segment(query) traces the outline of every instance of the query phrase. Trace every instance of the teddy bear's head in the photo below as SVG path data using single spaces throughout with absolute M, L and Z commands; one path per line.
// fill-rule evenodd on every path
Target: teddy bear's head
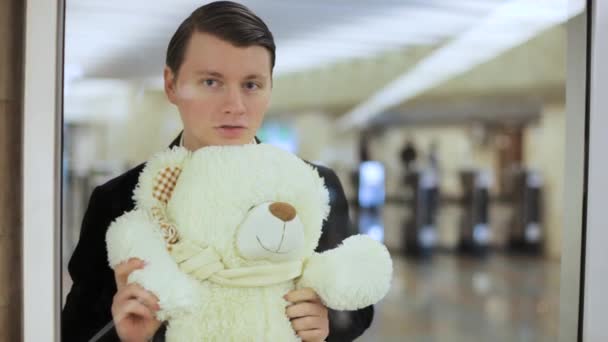
M 322 224 L 329 211 L 329 195 L 322 179 L 314 168 L 290 153 L 266 144 L 239 146 L 213 146 L 190 152 L 183 148 L 175 148 L 157 155 L 147 163 L 134 194 L 136 206 L 155 214 L 160 226 L 164 228 L 165 237 L 169 244 L 187 240 L 206 248 L 210 246 L 218 253 L 226 267 L 231 268 L 305 259 L 313 253 L 320 237 Z

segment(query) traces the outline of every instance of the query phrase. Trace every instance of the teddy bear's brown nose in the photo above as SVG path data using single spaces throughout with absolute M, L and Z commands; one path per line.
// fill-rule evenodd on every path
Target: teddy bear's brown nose
M 271 204 L 269 208 L 270 212 L 276 217 L 285 222 L 291 221 L 296 215 L 296 211 L 294 207 L 287 203 L 281 202 L 276 202 Z

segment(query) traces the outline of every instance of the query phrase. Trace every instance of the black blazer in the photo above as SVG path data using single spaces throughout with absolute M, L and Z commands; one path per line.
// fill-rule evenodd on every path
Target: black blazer
M 106 232 L 111 222 L 124 213 L 134 208 L 132 194 L 144 165 L 144 163 L 94 189 L 84 216 L 78 243 L 69 262 L 68 269 L 73 282 L 61 315 L 61 335 L 64 342 L 87 341 L 95 335 L 112 321 L 111 306 L 116 289 L 114 274 L 108 263 L 105 239 Z M 336 247 L 343 239 L 352 233 L 348 213 L 348 206 L 342 186 L 336 174 L 329 168 L 313 165 L 324 180 L 330 194 L 330 213 L 322 228 L 322 233 L 317 251 L 322 251 Z M 349 312 L 335 312 L 330 310 L 330 334 L 327 341 L 351 341 L 361 335 L 370 325 L 374 314 L 373 305 L 360 310 Z M 97 341 L 119 341 L 115 328 L 111 328 Z M 164 341 L 164 325 L 155 336 L 154 341 Z M 170 146 L 179 145 L 179 135 Z

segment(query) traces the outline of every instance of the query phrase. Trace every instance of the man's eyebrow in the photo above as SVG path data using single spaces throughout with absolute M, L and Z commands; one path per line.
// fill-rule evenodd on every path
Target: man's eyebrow
M 245 77 L 246 80 L 255 79 L 264 79 L 265 77 L 263 75 L 259 74 L 251 74 Z
M 224 77 L 221 73 L 211 70 L 198 70 L 194 72 L 197 75 L 202 75 L 215 77 L 219 78 L 223 78 Z M 265 77 L 261 74 L 255 73 L 247 75 L 244 79 L 246 80 L 257 79 L 265 79 Z
M 223 75 L 220 73 L 215 71 L 209 70 L 197 70 L 195 73 L 198 75 L 206 75 L 221 78 L 223 78 Z

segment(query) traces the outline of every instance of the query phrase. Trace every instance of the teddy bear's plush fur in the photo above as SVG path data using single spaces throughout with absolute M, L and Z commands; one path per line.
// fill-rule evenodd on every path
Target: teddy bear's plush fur
M 294 288 L 310 287 L 316 291 L 326 306 L 340 310 L 353 310 L 376 303 L 385 295 L 389 288 L 392 272 L 390 256 L 384 246 L 364 235 L 347 238 L 340 247 L 320 254 L 314 252 L 320 237 L 322 224 L 329 212 L 329 194 L 316 170 L 292 154 L 269 145 L 257 145 L 205 147 L 192 153 L 181 147 L 159 153 L 148 162 L 140 177 L 134 195 L 136 208 L 120 217 L 112 223 L 106 235 L 109 262 L 112 268 L 130 258 L 137 257 L 147 262 L 146 268 L 131 273 L 128 282 L 136 282 L 157 296 L 161 307 L 156 317 L 169 321 L 166 338 L 170 341 L 298 341 L 285 312 L 286 302 L 282 296 Z

